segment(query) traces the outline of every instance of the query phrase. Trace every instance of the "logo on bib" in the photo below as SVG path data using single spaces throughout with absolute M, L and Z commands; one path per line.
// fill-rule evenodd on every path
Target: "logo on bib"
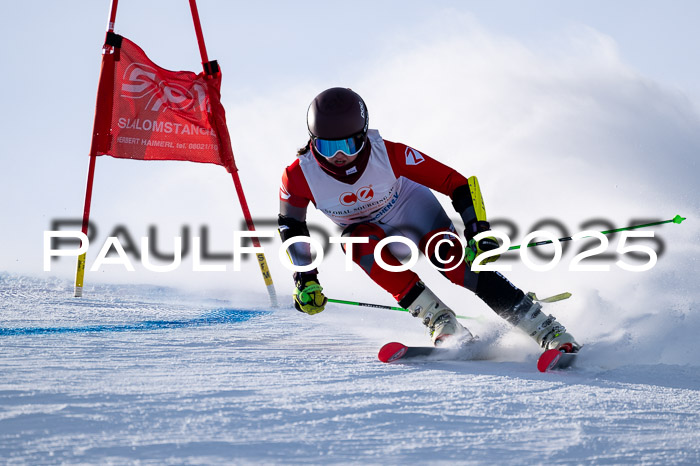
M 340 195 L 339 199 L 340 203 L 346 206 L 353 205 L 359 201 L 364 202 L 368 202 L 373 198 L 374 194 L 373 190 L 371 186 L 364 186 L 366 187 L 359 188 L 356 193 L 350 192 L 346 192 Z
M 357 201 L 357 197 L 354 193 L 350 192 L 347 192 L 342 194 L 341 195 L 339 199 L 341 203 L 342 204 L 346 206 L 354 205 Z

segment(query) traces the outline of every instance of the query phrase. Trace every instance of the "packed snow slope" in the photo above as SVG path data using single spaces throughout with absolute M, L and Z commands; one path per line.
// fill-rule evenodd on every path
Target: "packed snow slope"
M 700 462 L 700 367 L 696 359 L 682 356 L 673 339 L 633 345 L 631 352 L 622 342 L 646 324 L 643 318 L 628 324 L 629 335 L 608 339 L 606 343 L 588 342 L 573 370 L 542 374 L 535 369 L 538 348 L 490 318 L 468 321 L 492 347 L 490 360 L 388 365 L 375 359 L 380 345 L 392 339 L 417 344 L 429 341 L 421 326 L 406 313 L 332 306 L 314 318 L 287 308 L 260 307 L 266 296 L 241 296 L 234 299 L 214 299 L 166 288 L 130 285 L 89 286 L 83 299 L 72 298 L 69 282 L 0 273 L 0 455 L 7 464 L 83 463 L 196 464 L 458 463 L 463 464 L 602 463 L 691 464 Z M 692 309 L 666 318 L 683 320 L 697 330 L 697 316 Z M 662 363 L 659 354 L 677 354 L 677 364 Z

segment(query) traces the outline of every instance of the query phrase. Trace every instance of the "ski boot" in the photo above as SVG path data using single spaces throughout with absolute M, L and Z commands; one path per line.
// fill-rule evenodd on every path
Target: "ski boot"
M 572 335 L 566 331 L 565 327 L 558 322 L 552 315 L 548 316 L 541 311 L 542 306 L 533 300 L 531 294 L 526 294 L 520 302 L 513 307 L 511 322 L 514 322 L 516 327 L 522 330 L 536 341 L 544 350 L 553 349 L 557 349 L 569 353 L 577 353 L 581 346 L 577 343 Z
M 449 341 L 450 345 L 456 341 L 460 344 L 464 344 L 474 339 L 470 331 L 461 325 L 457 320 L 453 311 L 448 307 L 430 290 L 421 282 L 417 282 L 411 291 L 398 303 L 403 307 L 409 310 L 412 315 L 419 318 L 430 329 L 432 342 L 436 346 L 443 346 Z

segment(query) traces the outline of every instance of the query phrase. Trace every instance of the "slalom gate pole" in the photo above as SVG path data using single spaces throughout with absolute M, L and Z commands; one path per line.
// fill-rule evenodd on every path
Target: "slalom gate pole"
M 398 311 L 405 312 L 410 312 L 409 310 L 404 308 L 393 306 L 384 305 L 351 301 L 328 298 L 328 302 L 332 303 L 350 305 L 368 307 L 381 309 Z M 458 315 L 456 315 L 457 318 L 471 320 L 476 320 L 480 322 L 484 322 L 484 318 L 482 316 L 478 317 L 473 317 Z
M 600 233 L 605 235 L 610 234 L 653 226 L 671 223 L 680 224 L 687 218 L 677 215 L 672 219 L 657 222 L 632 226 L 609 230 L 601 231 Z M 553 243 L 553 240 L 546 240 L 542 241 L 527 244 L 526 247 L 531 247 L 544 245 Z M 573 240 L 571 236 L 557 239 L 560 242 L 569 241 Z M 508 250 L 516 250 L 521 248 L 520 244 L 515 246 L 511 246 Z
M 218 72 L 218 65 L 214 66 L 214 63 L 209 61 L 207 53 L 199 16 L 196 4 L 196 0 L 189 0 L 194 26 L 204 71 L 207 75 L 212 76 Z M 244 193 L 235 163 L 232 163 L 232 168 L 230 171 L 248 230 L 254 233 L 255 229 L 253 221 Z M 278 305 L 275 288 L 265 256 L 262 252 L 256 254 L 259 267 L 262 275 L 273 307 L 277 307 Z M 233 152 L 229 138 L 221 138 L 221 129 L 217 127 L 217 134 L 222 145 L 227 144 L 229 153 L 233 156 Z M 250 238 L 255 248 L 261 248 L 260 242 L 258 237 L 254 236 Z
M 113 88 L 114 58 L 111 54 L 111 46 L 107 45 L 107 39 L 103 48 L 102 65 L 98 87 L 97 98 L 90 153 L 90 158 L 87 179 L 81 232 L 87 236 L 88 229 L 95 168 L 96 163 L 97 149 L 100 138 L 107 136 L 109 123 L 111 119 L 111 102 L 109 111 L 105 111 L 104 106 L 107 96 L 111 99 L 111 95 Z M 83 292 L 86 257 L 86 252 L 79 255 L 77 262 L 74 292 L 74 297 L 81 297 Z M 112 0 L 107 31 L 107 35 L 113 33 L 117 10 L 118 0 Z

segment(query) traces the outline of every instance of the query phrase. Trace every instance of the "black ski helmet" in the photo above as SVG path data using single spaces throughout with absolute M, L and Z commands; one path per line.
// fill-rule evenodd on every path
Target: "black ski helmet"
M 308 108 L 307 117 L 307 124 L 309 133 L 312 139 L 339 140 L 359 135 L 364 139 L 367 133 L 369 120 L 367 108 L 362 98 L 349 88 L 334 87 L 326 90 L 317 95 Z

